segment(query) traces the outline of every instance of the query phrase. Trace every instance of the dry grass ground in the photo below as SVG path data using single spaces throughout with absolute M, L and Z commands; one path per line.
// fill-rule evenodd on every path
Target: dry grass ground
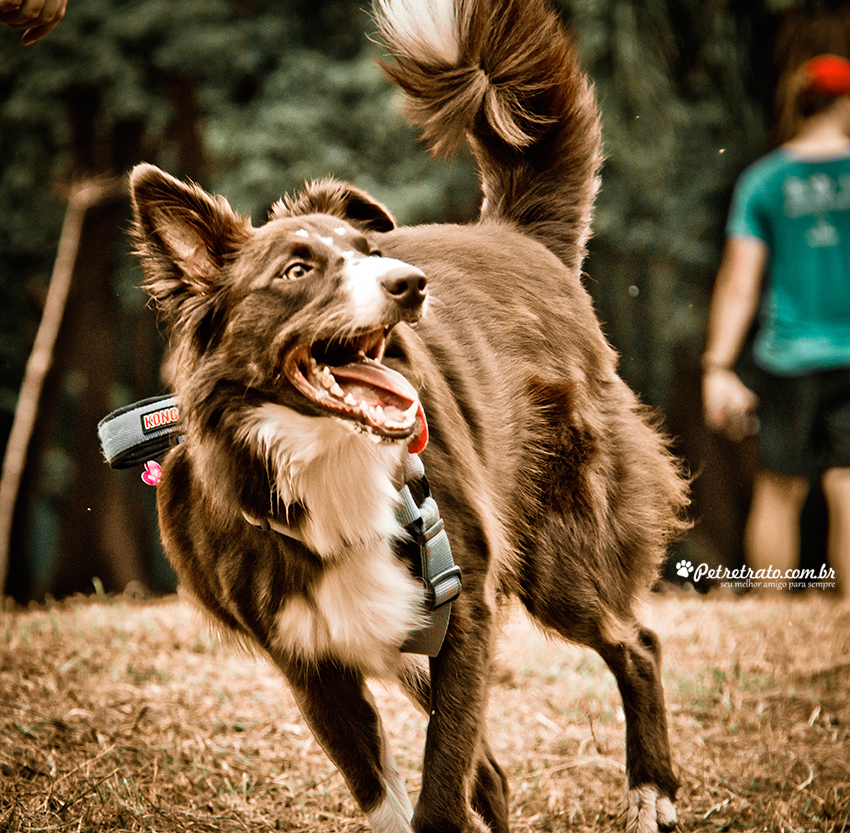
M 0 831 L 296 831 L 363 831 L 365 822 L 342 781 L 306 729 L 288 692 L 271 667 L 216 644 L 186 605 L 174 598 L 145 602 L 122 599 L 82 599 L 0 616 Z M 671 735 L 682 786 L 679 805 L 682 831 L 768 830 L 850 832 L 850 607 L 814 590 L 810 595 L 776 600 L 670 593 L 652 597 L 643 617 L 663 638 Z M 490 710 L 491 739 L 511 781 L 514 831 L 616 830 L 623 787 L 623 717 L 614 681 L 594 653 L 543 639 L 519 613 L 507 621 Z M 375 687 L 410 792 L 418 788 L 424 718 L 394 690 Z

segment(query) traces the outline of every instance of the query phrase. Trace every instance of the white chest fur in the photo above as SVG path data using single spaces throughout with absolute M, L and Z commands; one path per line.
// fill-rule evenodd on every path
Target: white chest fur
M 394 555 L 393 541 L 405 534 L 396 517 L 398 495 L 392 479 L 403 451 L 398 444 L 376 444 L 333 419 L 307 417 L 280 405 L 266 404 L 256 409 L 247 421 L 243 439 L 254 446 L 268 462 L 277 494 L 271 498 L 286 503 L 298 502 L 307 507 L 307 517 L 299 526 L 300 537 L 307 546 L 327 562 L 321 578 L 310 589 L 308 596 L 296 595 L 279 611 L 277 625 L 278 647 L 308 660 L 330 655 L 375 674 L 387 673 L 398 658 L 398 649 L 410 631 L 423 625 L 423 590 Z
M 363 435 L 356 433 L 336 419 L 305 416 L 281 405 L 268 403 L 255 409 L 245 422 L 243 437 L 267 461 L 276 492 L 270 496 L 270 513 L 276 509 L 275 502 L 288 504 L 299 502 L 307 508 L 307 516 L 299 528 L 300 537 L 310 549 L 322 558 L 337 558 L 349 548 L 365 542 L 398 538 L 403 533 L 394 513 L 398 495 L 391 476 L 399 468 L 402 449 L 398 444 L 375 444 Z
M 422 589 L 411 577 L 404 565 L 397 561 L 388 543 L 352 548 L 349 558 L 331 564 L 308 596 L 295 596 L 283 607 L 277 617 L 276 643 L 282 650 L 306 660 L 333 657 L 370 675 L 383 676 L 391 674 L 399 658 L 399 648 L 409 632 L 423 624 L 424 599 Z

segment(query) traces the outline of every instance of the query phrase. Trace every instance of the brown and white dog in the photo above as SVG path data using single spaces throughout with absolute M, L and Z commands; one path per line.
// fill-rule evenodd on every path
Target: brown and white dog
M 136 243 L 146 272 L 145 286 L 169 325 L 185 441 L 166 455 L 158 501 L 163 542 L 184 586 L 221 627 L 263 651 L 282 669 L 315 736 L 341 771 L 376 833 L 508 831 L 507 779 L 490 751 L 483 721 L 499 601 L 515 595 L 545 629 L 597 650 L 617 677 L 626 716 L 627 786 L 625 817 L 629 833 L 668 830 L 675 825 L 676 778 L 671 767 L 656 636 L 635 620 L 634 601 L 654 583 L 667 543 L 684 529 L 687 486 L 648 414 L 616 374 L 616 358 L 601 333 L 580 277 L 601 156 L 598 116 L 593 93 L 556 14 L 541 0 L 375 0 L 374 15 L 395 64 L 386 71 L 407 93 L 410 113 L 435 152 L 450 153 L 467 141 L 480 169 L 484 198 L 480 219 L 471 224 L 398 228 L 388 210 L 355 187 L 331 180 L 316 182 L 272 208 L 268 222 L 256 229 L 221 199 L 144 164 L 131 174 Z M 427 665 L 398 649 L 423 618 L 423 588 L 396 553 L 403 531 L 395 513 L 405 454 L 424 445 L 426 429 L 431 439 L 421 455 L 464 580 L 441 652 Z M 430 716 L 419 800 L 414 811 L 396 768 L 365 680 L 372 676 L 396 678 Z

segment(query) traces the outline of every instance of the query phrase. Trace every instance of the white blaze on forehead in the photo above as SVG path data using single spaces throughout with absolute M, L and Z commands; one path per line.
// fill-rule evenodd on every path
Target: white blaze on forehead
M 307 239 L 313 236 L 317 238 L 323 243 L 329 246 L 334 245 L 335 241 L 331 235 L 325 236 L 318 232 L 311 232 L 303 228 L 295 231 L 295 235 Z M 337 235 L 347 235 L 350 231 L 344 227 L 340 226 L 333 229 L 333 233 Z

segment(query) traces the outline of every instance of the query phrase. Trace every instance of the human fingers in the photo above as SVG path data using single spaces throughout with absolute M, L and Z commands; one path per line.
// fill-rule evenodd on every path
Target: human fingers
M 704 416 L 706 423 L 711 429 L 737 435 L 752 433 L 755 424 L 754 415 L 759 403 L 758 397 L 744 385 L 733 371 L 719 368 L 706 373 L 703 380 L 703 394 Z
M 28 29 L 24 34 L 22 38 L 22 43 L 25 45 L 30 45 L 46 35 L 57 26 L 61 19 L 61 17 L 49 23 L 48 23 Z
M 20 3 L 14 2 L 4 2 L 4 0 L 0 0 L 0 23 L 13 28 L 22 28 L 29 25 L 29 19 L 21 14 Z
M 0 22 L 12 28 L 27 29 L 23 39 L 23 43 L 31 43 L 48 33 L 65 17 L 67 0 L 0 0 Z
M 32 14 L 26 26 L 27 30 L 22 39 L 23 45 L 30 45 L 52 31 L 65 16 L 67 0 L 25 0 L 33 4 L 24 10 Z
M 3 23 L 14 28 L 22 28 L 45 22 L 40 19 L 46 0 L 0 0 L 0 11 Z
M 21 7 L 25 0 L 0 0 L 0 15 L 7 15 L 11 16 L 13 15 L 17 16 L 20 12 Z

